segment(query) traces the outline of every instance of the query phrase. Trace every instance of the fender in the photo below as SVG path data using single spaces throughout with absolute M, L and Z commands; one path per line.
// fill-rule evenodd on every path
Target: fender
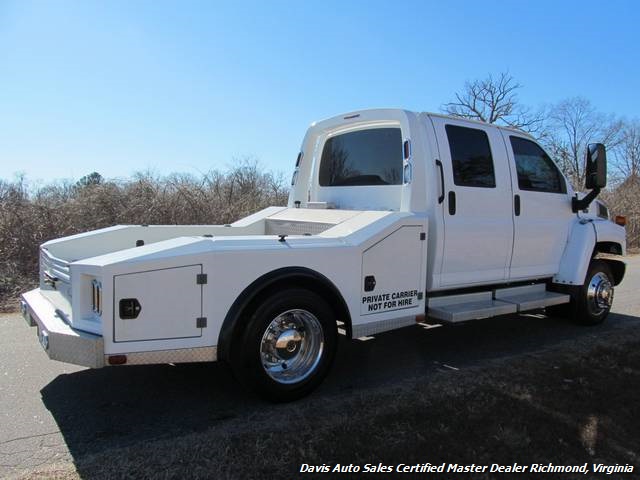
M 351 335 L 351 319 L 347 305 L 337 287 L 325 276 L 313 270 L 303 267 L 285 267 L 268 273 L 257 279 L 242 291 L 229 310 L 221 327 L 218 342 L 218 358 L 224 360 L 230 360 L 230 351 L 235 333 L 240 325 L 243 312 L 264 292 L 271 287 L 275 287 L 280 284 L 294 281 L 296 285 L 316 288 L 329 297 L 329 301 L 337 311 L 335 312 L 344 323 L 349 339 Z
M 574 223 L 561 260 L 558 273 L 554 276 L 552 282 L 564 285 L 583 285 L 596 242 L 596 231 L 593 222 L 582 220 Z
M 561 259 L 559 271 L 553 278 L 552 283 L 564 285 L 583 285 L 590 262 L 592 258 L 599 258 L 609 263 L 614 275 L 614 284 L 618 285 L 623 279 L 626 267 L 623 257 L 626 252 L 625 229 L 609 221 L 601 220 L 582 219 L 574 224 L 568 241 Z M 609 254 L 608 250 L 603 251 L 601 247 L 607 245 L 619 245 L 620 247 L 616 254 Z
M 605 252 L 608 253 L 614 253 L 618 255 L 625 256 L 626 254 L 626 235 L 625 228 L 610 221 L 606 220 L 595 220 L 593 223 L 596 233 L 597 243 L 606 242 L 613 244 L 617 244 L 621 247 L 618 251 L 612 252 Z

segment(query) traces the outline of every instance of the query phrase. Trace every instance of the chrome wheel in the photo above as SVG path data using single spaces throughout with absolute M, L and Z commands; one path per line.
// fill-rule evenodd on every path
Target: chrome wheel
M 587 305 L 591 313 L 595 315 L 599 315 L 611 307 L 613 300 L 614 291 L 613 286 L 607 275 L 602 272 L 597 272 L 591 279 L 587 287 Z
M 291 384 L 300 382 L 309 376 L 317 367 L 322 356 L 324 345 L 322 325 L 315 315 L 305 309 L 292 309 L 282 313 L 272 320 L 263 334 L 260 346 L 260 353 L 262 365 L 268 376 L 275 381 L 282 384 Z

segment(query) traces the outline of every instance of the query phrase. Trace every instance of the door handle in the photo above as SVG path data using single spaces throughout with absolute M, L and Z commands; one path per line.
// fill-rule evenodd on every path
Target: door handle
M 514 210 L 515 216 L 519 216 L 521 212 L 521 204 L 520 197 L 517 193 L 515 196 L 514 194 Z
M 448 206 L 449 214 L 451 215 L 455 215 L 456 211 L 456 199 L 455 192 L 453 191 L 449 191 L 448 196 Z
M 441 195 L 439 195 L 438 199 L 438 203 L 440 204 L 444 201 L 445 195 L 444 175 L 443 170 L 443 166 L 440 160 L 436 159 L 435 161 L 436 165 L 439 169 L 440 175 L 441 191 Z

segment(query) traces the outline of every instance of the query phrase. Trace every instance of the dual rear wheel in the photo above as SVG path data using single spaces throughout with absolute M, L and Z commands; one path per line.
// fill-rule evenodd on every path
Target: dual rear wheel
M 291 401 L 306 395 L 320 384 L 328 372 L 333 361 L 337 345 L 337 330 L 335 313 L 323 298 L 314 292 L 300 288 L 289 288 L 280 291 L 266 298 L 251 312 L 246 320 L 244 331 L 238 337 L 233 350 L 232 367 L 236 376 L 242 384 L 269 400 L 278 402 Z

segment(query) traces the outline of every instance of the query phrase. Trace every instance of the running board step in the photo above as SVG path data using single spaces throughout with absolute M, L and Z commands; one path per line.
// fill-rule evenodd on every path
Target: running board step
M 546 291 L 545 284 L 537 284 L 528 286 L 505 288 L 492 291 L 437 297 L 429 299 L 428 317 L 445 322 L 455 323 L 526 311 L 569 302 L 570 295 Z
M 503 301 L 511 302 L 517 304 L 519 312 L 567 303 L 570 301 L 570 295 L 547 291 L 544 284 L 537 284 L 535 285 L 499 289 L 494 292 L 494 298 Z
M 469 294 L 456 295 L 433 298 L 429 300 L 428 317 L 433 318 L 447 322 L 455 323 L 469 320 L 480 319 L 517 312 L 517 304 L 500 300 L 493 299 L 493 292 L 488 291 Z

